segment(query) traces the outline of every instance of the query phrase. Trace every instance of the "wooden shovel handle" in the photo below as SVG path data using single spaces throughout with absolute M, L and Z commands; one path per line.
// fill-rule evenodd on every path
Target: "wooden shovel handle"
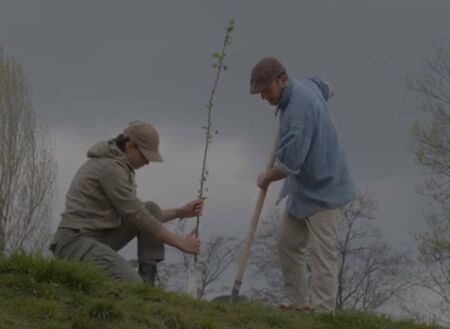
M 267 192 L 268 189 L 264 190 L 260 189 L 259 193 L 252 217 L 250 227 L 240 254 L 238 268 L 231 295 L 231 302 L 236 302 L 238 297 L 246 265 L 247 259 L 250 253 L 251 247 L 253 242 L 259 219 Z M 273 144 L 266 168 L 266 171 L 268 171 L 273 167 L 275 159 L 275 155 L 277 147 L 278 142 L 279 130 L 279 119 L 278 122 L 275 136 Z

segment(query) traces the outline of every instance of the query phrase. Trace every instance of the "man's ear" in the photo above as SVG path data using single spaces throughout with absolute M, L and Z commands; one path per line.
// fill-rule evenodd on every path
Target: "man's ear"
M 286 86 L 288 82 L 288 76 L 286 74 L 282 74 L 279 78 L 280 84 L 282 88 L 286 87 Z
M 125 144 L 125 148 L 124 146 L 125 151 L 127 151 L 131 150 L 135 147 L 133 142 L 129 141 L 128 140 Z

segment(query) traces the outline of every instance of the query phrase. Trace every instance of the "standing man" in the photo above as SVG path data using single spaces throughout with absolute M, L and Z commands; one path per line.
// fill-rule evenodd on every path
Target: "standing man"
M 308 309 L 305 259 L 308 240 L 311 248 L 311 309 L 321 312 L 330 312 L 335 311 L 338 279 L 337 228 L 340 209 L 351 201 L 356 193 L 348 170 L 344 153 L 339 144 L 337 133 L 332 121 L 326 102 L 332 95 L 329 85 L 324 81 L 318 78 L 296 80 L 289 78 L 286 69 L 280 61 L 272 57 L 262 58 L 251 71 L 250 94 L 260 94 L 261 98 L 276 108 L 276 114 L 280 116 L 280 128 L 275 163 L 271 170 L 259 175 L 257 183 L 261 189 L 267 189 L 272 182 L 285 179 L 278 202 L 287 197 L 285 212 L 280 222 L 278 236 L 278 251 L 285 284 L 287 301 L 288 306 L 301 309 Z
M 192 201 L 179 208 L 161 210 L 159 206 L 152 202 L 142 202 L 136 195 L 135 171 L 152 162 L 162 162 L 163 160 L 159 152 L 159 136 L 156 130 L 151 124 L 134 120 L 117 138 L 99 142 L 87 151 L 88 160 L 80 167 L 72 181 L 66 196 L 65 209 L 50 247 L 54 255 L 59 258 L 90 262 L 115 279 L 131 282 L 145 282 L 153 285 L 156 277 L 156 264 L 164 259 L 164 243 L 187 253 L 194 254 L 199 253 L 200 245 L 193 232 L 185 238 L 178 237 L 165 228 L 162 223 L 178 218 L 187 218 L 196 216 L 201 214 L 203 206 L 201 201 Z M 123 247 L 135 237 L 137 237 L 139 270 L 139 275 L 133 268 L 117 251 Z

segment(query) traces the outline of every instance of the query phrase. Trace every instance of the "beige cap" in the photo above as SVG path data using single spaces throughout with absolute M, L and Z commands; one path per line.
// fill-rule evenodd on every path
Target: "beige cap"
M 124 133 L 130 140 L 138 146 L 140 150 L 147 160 L 154 162 L 163 162 L 163 159 L 159 152 L 159 136 L 157 130 L 150 124 L 145 122 L 139 121 L 132 121 L 125 130 Z
M 281 75 L 287 73 L 286 69 L 281 62 L 277 59 L 273 57 L 265 57 L 256 64 L 251 72 L 250 89 L 250 93 L 253 94 L 259 93 L 263 91 L 270 86 L 271 83 L 275 80 Z

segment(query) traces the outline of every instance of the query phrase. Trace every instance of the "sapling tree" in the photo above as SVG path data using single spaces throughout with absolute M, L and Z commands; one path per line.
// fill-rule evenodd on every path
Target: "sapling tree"
M 207 111 L 207 125 L 201 128 L 204 129 L 205 137 L 205 145 L 202 163 L 202 167 L 200 181 L 200 187 L 198 191 L 198 198 L 203 200 L 205 197 L 205 192 L 208 190 L 205 186 L 207 178 L 209 174 L 208 168 L 206 163 L 209 147 L 212 141 L 213 136 L 217 134 L 218 131 L 212 122 L 212 111 L 214 104 L 214 98 L 222 71 L 227 71 L 227 66 L 225 62 L 227 48 L 231 43 L 231 34 L 234 28 L 234 22 L 232 19 L 225 29 L 226 31 L 221 53 L 213 53 L 212 56 L 214 62 L 212 66 L 215 71 L 215 77 L 209 97 L 208 103 L 206 107 Z M 199 216 L 197 216 L 196 223 L 196 234 L 199 235 Z
M 214 104 L 214 98 L 222 72 L 227 70 L 227 66 L 225 60 L 227 56 L 227 49 L 230 44 L 232 39 L 231 35 L 234 28 L 234 20 L 231 20 L 225 28 L 225 36 L 223 42 L 221 51 L 213 53 L 212 56 L 214 62 L 212 66 L 215 73 L 215 77 L 212 88 L 210 92 L 208 102 L 206 106 L 207 112 L 207 125 L 202 127 L 205 135 L 205 145 L 203 154 L 202 167 L 200 181 L 200 187 L 198 191 L 198 199 L 202 200 L 206 199 L 205 195 L 207 191 L 206 183 L 209 172 L 207 165 L 207 159 L 208 151 L 214 135 L 218 133 L 217 128 L 212 121 L 212 112 Z M 197 256 L 189 257 L 189 263 L 186 282 L 186 293 L 194 298 L 198 298 L 199 294 L 199 286 L 198 284 L 200 273 L 197 267 Z M 197 216 L 195 229 L 196 237 L 199 237 L 199 216 Z

